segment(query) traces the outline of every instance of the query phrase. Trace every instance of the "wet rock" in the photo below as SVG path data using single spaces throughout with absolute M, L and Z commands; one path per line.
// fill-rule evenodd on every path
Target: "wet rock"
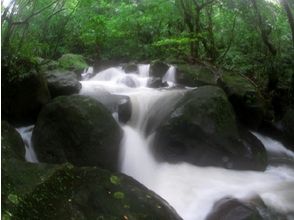
M 132 112 L 132 107 L 131 102 L 129 97 L 126 97 L 126 99 L 123 99 L 121 100 L 119 105 L 118 106 L 118 118 L 121 123 L 126 123 L 130 120 Z
M 155 88 L 166 87 L 168 86 L 167 82 L 162 82 L 162 79 L 158 77 L 152 77 L 154 78 L 150 78 L 148 81 L 147 86 L 151 88 Z
M 157 60 L 155 61 L 153 61 L 150 65 L 150 76 L 154 77 L 158 77 L 162 79 L 162 78 L 169 68 L 169 65 L 161 61 Z
M 138 68 L 137 64 L 133 63 L 128 63 L 123 65 L 123 70 L 127 73 L 136 73 L 138 72 Z
M 259 213 L 256 207 L 253 206 L 245 203 L 233 198 L 224 198 L 217 202 L 214 206 L 212 211 L 205 220 L 220 220 L 218 219 L 225 220 L 264 220 L 264 219 Z
M 267 159 L 266 152 L 263 145 L 258 144 L 257 147 L 252 140 L 247 140 L 242 142 L 241 136 L 240 136 L 232 107 L 227 98 L 223 90 L 214 86 L 203 86 L 186 94 L 184 98 L 180 100 L 176 107 L 170 116 L 159 128 L 155 136 L 154 147 L 154 151 L 157 159 L 170 162 L 174 162 L 186 161 L 201 166 L 219 166 L 232 169 L 241 169 L 264 170 L 267 163 Z
M 46 80 L 43 75 L 35 71 L 30 72 L 25 74 L 15 76 L 15 77 L 10 79 L 2 78 L 2 93 L 6 95 L 2 95 L 2 118 L 14 124 L 31 124 L 35 122 L 40 111 L 43 105 L 45 105 L 50 99 L 50 95 L 47 84 Z
M 39 161 L 43 162 L 59 164 L 59 163 L 70 162 L 78 166 L 98 166 L 114 170 L 118 169 L 119 146 L 122 134 L 120 128 L 110 113 L 102 104 L 91 98 L 76 95 L 70 96 L 61 96 L 54 99 L 42 109 L 33 132 L 32 138 L 35 150 Z
M 55 70 L 51 71 L 47 71 L 45 74 L 47 81 L 48 87 L 52 98 L 54 98 L 58 96 L 66 95 L 70 95 L 78 93 L 82 86 L 74 72 L 62 70 Z
M 4 213 L 9 213 L 16 219 L 90 219 L 155 219 L 170 220 L 181 219 L 171 207 L 162 199 L 154 193 L 133 179 L 125 175 L 112 172 L 98 168 L 78 168 L 68 164 L 56 166 L 50 166 L 43 164 L 32 164 L 24 163 L 15 165 L 11 163 L 5 165 L 4 169 L 7 180 L 4 184 L 4 195 L 2 198 L 4 202 Z
M 265 106 L 259 93 L 257 89 L 254 85 L 246 79 L 235 73 L 224 73 L 221 79 L 218 80 L 218 84 L 222 87 L 228 96 L 229 100 L 232 104 L 238 118 L 242 123 L 251 128 L 258 128 L 262 121 L 265 113 Z
M 211 69 L 202 65 L 196 65 L 180 64 L 178 65 L 177 66 L 177 75 L 176 75 L 178 83 L 183 85 L 193 87 L 197 87 L 207 85 L 216 85 L 218 77 L 216 75 Z
M 13 158 L 20 160 L 25 160 L 25 146 L 23 141 L 20 135 L 16 130 L 14 127 L 12 127 L 9 123 L 5 121 L 1 121 L 1 146 L 2 160 Z

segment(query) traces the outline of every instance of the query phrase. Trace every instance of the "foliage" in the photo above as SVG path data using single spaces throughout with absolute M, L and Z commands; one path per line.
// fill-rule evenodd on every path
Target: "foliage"
M 3 6 L 2 15 L 2 54 L 10 60 L 14 57 L 26 57 L 30 59 L 37 56 L 52 59 L 56 59 L 67 53 L 82 54 L 91 60 L 141 60 L 162 58 L 172 60 L 194 61 L 198 59 L 208 61 L 231 70 L 238 71 L 259 82 L 264 82 L 274 67 L 279 73 L 287 73 L 289 79 L 294 64 L 290 61 L 293 54 L 292 38 L 290 26 L 287 19 L 287 15 L 281 4 L 262 0 L 255 1 L 251 0 L 238 1 L 228 0 L 127 0 L 120 1 L 114 0 L 64 0 L 60 1 L 42 0 L 12 0 L 11 5 Z M 277 52 L 276 58 L 272 57 L 263 38 L 265 34 Z M 293 5 L 289 0 L 289 6 L 293 9 Z M 253 9 L 256 1 L 257 10 Z

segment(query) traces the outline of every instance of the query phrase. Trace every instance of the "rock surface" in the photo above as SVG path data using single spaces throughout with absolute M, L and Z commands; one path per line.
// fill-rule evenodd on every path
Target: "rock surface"
M 2 160 L 4 160 L 14 158 L 20 160 L 25 160 L 25 146 L 23 141 L 20 135 L 16 130 L 15 128 L 11 126 L 8 122 L 4 121 L 1 121 L 1 146 Z
M 2 118 L 14 124 L 31 124 L 35 122 L 40 111 L 43 105 L 45 105 L 50 99 L 50 94 L 47 85 L 46 81 L 42 74 L 32 71 L 32 72 L 25 74 L 17 76 L 11 80 L 7 81 L 3 78 L 2 85 L 2 93 L 6 95 L 2 95 Z
M 48 87 L 52 98 L 54 98 L 58 96 L 75 94 L 79 92 L 82 86 L 74 72 L 61 70 L 52 70 L 54 71 L 49 71 L 45 72 L 45 74 L 47 81 Z
M 170 162 L 177 162 L 184 161 L 203 166 L 218 166 L 235 169 L 264 170 L 267 163 L 267 159 L 266 152 L 262 144 L 257 146 L 251 141 L 243 142 L 239 133 L 233 110 L 225 94 L 220 88 L 213 86 L 204 86 L 187 93 L 184 98 L 180 101 L 175 109 L 168 119 L 160 126 L 156 135 L 155 134 L 154 151 L 157 159 Z
M 74 54 L 64 54 L 63 56 L 58 59 L 59 65 L 59 67 L 64 69 L 67 70 L 73 71 L 78 75 L 76 76 L 81 77 L 81 73 L 82 73 L 84 69 L 88 67 L 88 65 L 85 60 L 85 59 L 82 55 Z
M 70 162 L 78 166 L 98 166 L 109 169 L 117 170 L 118 166 L 119 146 L 122 134 L 120 128 L 110 113 L 102 104 L 91 98 L 77 95 L 70 96 L 61 96 L 56 98 L 44 107 L 39 115 L 38 120 L 34 129 L 32 138 L 35 150 L 39 161 L 56 164 L 66 162 Z
M 253 85 L 253 84 L 246 79 L 235 73 L 224 73 L 221 80 L 219 79 L 218 83 L 224 90 L 228 96 L 229 100 L 232 104 L 239 120 L 244 124 L 252 128 L 257 128 L 261 123 L 263 119 L 265 112 L 265 106 L 259 93 L 257 89 Z
M 149 75 L 153 77 L 158 77 L 162 79 L 162 78 L 169 68 L 168 64 L 165 63 L 161 61 L 156 60 L 152 62 L 151 61 L 150 68 L 150 72 L 149 70 L 150 74 Z
M 2 192 L 2 213 L 13 217 L 13 219 L 40 219 L 49 220 L 77 219 L 81 220 L 104 219 L 149 219 L 176 220 L 181 219 L 176 213 L 165 201 L 136 181 L 126 175 L 114 173 L 98 168 L 76 168 L 69 164 L 54 166 L 44 164 L 14 163 L 6 163 L 2 169 L 7 177 Z

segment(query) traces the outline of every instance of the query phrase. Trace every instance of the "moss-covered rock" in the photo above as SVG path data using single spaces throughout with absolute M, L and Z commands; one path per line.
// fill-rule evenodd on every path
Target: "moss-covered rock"
M 169 68 L 169 65 L 161 61 L 157 60 L 156 60 L 152 62 L 151 61 L 150 67 L 150 71 L 149 69 L 150 75 L 150 76 L 155 77 L 157 77 L 162 78 Z
M 122 174 L 112 173 L 108 171 L 97 168 L 76 168 L 69 164 L 51 167 L 46 167 L 45 165 L 29 164 L 24 164 L 16 166 L 10 164 L 4 168 L 6 173 L 10 180 L 10 186 L 7 188 L 7 182 L 4 182 L 5 192 L 4 202 L 12 200 L 13 206 L 5 206 L 2 212 L 11 215 L 13 219 L 42 219 L 46 220 L 52 219 L 56 220 L 71 219 L 87 220 L 98 219 L 113 220 L 120 219 L 134 219 L 138 220 L 147 219 L 160 219 L 164 220 L 181 219 L 167 203 L 155 194 L 142 185 L 131 178 Z M 13 174 L 22 172 L 25 176 L 24 179 L 15 175 Z
M 242 143 L 238 130 L 234 112 L 223 90 L 215 86 L 203 86 L 186 94 L 184 98 L 180 101 L 169 118 L 165 123 L 160 126 L 155 137 L 154 151 L 157 159 L 172 162 L 186 161 L 201 166 L 218 166 L 236 169 L 243 169 L 264 170 L 267 162 L 266 152 L 262 145 L 255 146 L 248 146 Z
M 57 163 L 70 162 L 78 166 L 98 166 L 109 169 L 116 170 L 118 166 L 119 147 L 121 136 L 121 130 L 109 111 L 99 102 L 89 97 L 75 95 L 70 96 L 61 96 L 54 99 L 42 109 L 33 132 L 32 138 L 35 150 L 38 158 L 40 162 Z
M 59 67 L 68 70 L 73 71 L 78 74 L 79 78 L 84 69 L 88 67 L 88 65 L 85 60 L 85 59 L 82 55 L 74 54 L 64 54 L 63 56 L 58 59 L 59 65 Z
M 123 70 L 127 73 L 137 73 L 138 71 L 138 67 L 136 63 L 128 63 L 123 65 Z
M 9 123 L 5 121 L 1 121 L 1 146 L 2 160 L 13 158 L 21 160 L 25 160 L 25 146 L 21 137 L 14 127 L 12 127 Z
M 251 82 L 239 75 L 235 73 L 229 73 L 227 72 L 222 75 L 222 78 L 218 80 L 218 84 L 222 87 L 228 96 L 229 99 L 233 106 L 237 116 L 240 121 L 244 124 L 250 127 L 255 128 L 259 126 L 263 119 L 265 112 L 265 105 L 260 94 L 255 86 Z
M 207 67 L 200 65 L 196 65 L 180 64 L 178 65 L 177 66 L 177 82 L 180 84 L 193 87 L 197 87 L 205 85 L 216 85 L 217 77 L 212 70 Z
M 22 75 L 18 75 L 13 78 L 9 80 L 3 80 L 2 85 L 2 118 L 14 124 L 30 124 L 35 122 L 40 111 L 43 105 L 47 103 L 50 99 L 50 94 L 48 89 L 46 80 L 43 75 L 34 71 Z
M 56 96 L 69 95 L 74 94 L 79 92 L 82 86 L 77 77 L 76 74 L 70 71 L 60 70 L 54 70 L 52 71 L 46 71 L 45 74 L 47 81 L 49 90 L 52 97 L 53 98 L 58 97 Z

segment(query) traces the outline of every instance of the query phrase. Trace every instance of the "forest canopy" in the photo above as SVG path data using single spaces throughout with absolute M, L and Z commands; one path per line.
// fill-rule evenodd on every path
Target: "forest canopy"
M 289 77 L 293 68 L 294 27 L 293 10 L 294 2 L 287 0 L 245 0 L 239 1 L 229 0 L 86 0 L 13 0 L 1 2 L 2 50 L 2 62 L 6 57 L 9 61 L 16 57 L 41 57 L 47 59 L 56 59 L 66 53 L 73 53 L 82 54 L 90 60 L 138 60 L 163 59 L 173 61 L 194 63 L 200 61 L 204 61 L 257 78 L 263 75 L 268 75 L 273 79 L 277 78 L 277 74 L 283 72 Z

